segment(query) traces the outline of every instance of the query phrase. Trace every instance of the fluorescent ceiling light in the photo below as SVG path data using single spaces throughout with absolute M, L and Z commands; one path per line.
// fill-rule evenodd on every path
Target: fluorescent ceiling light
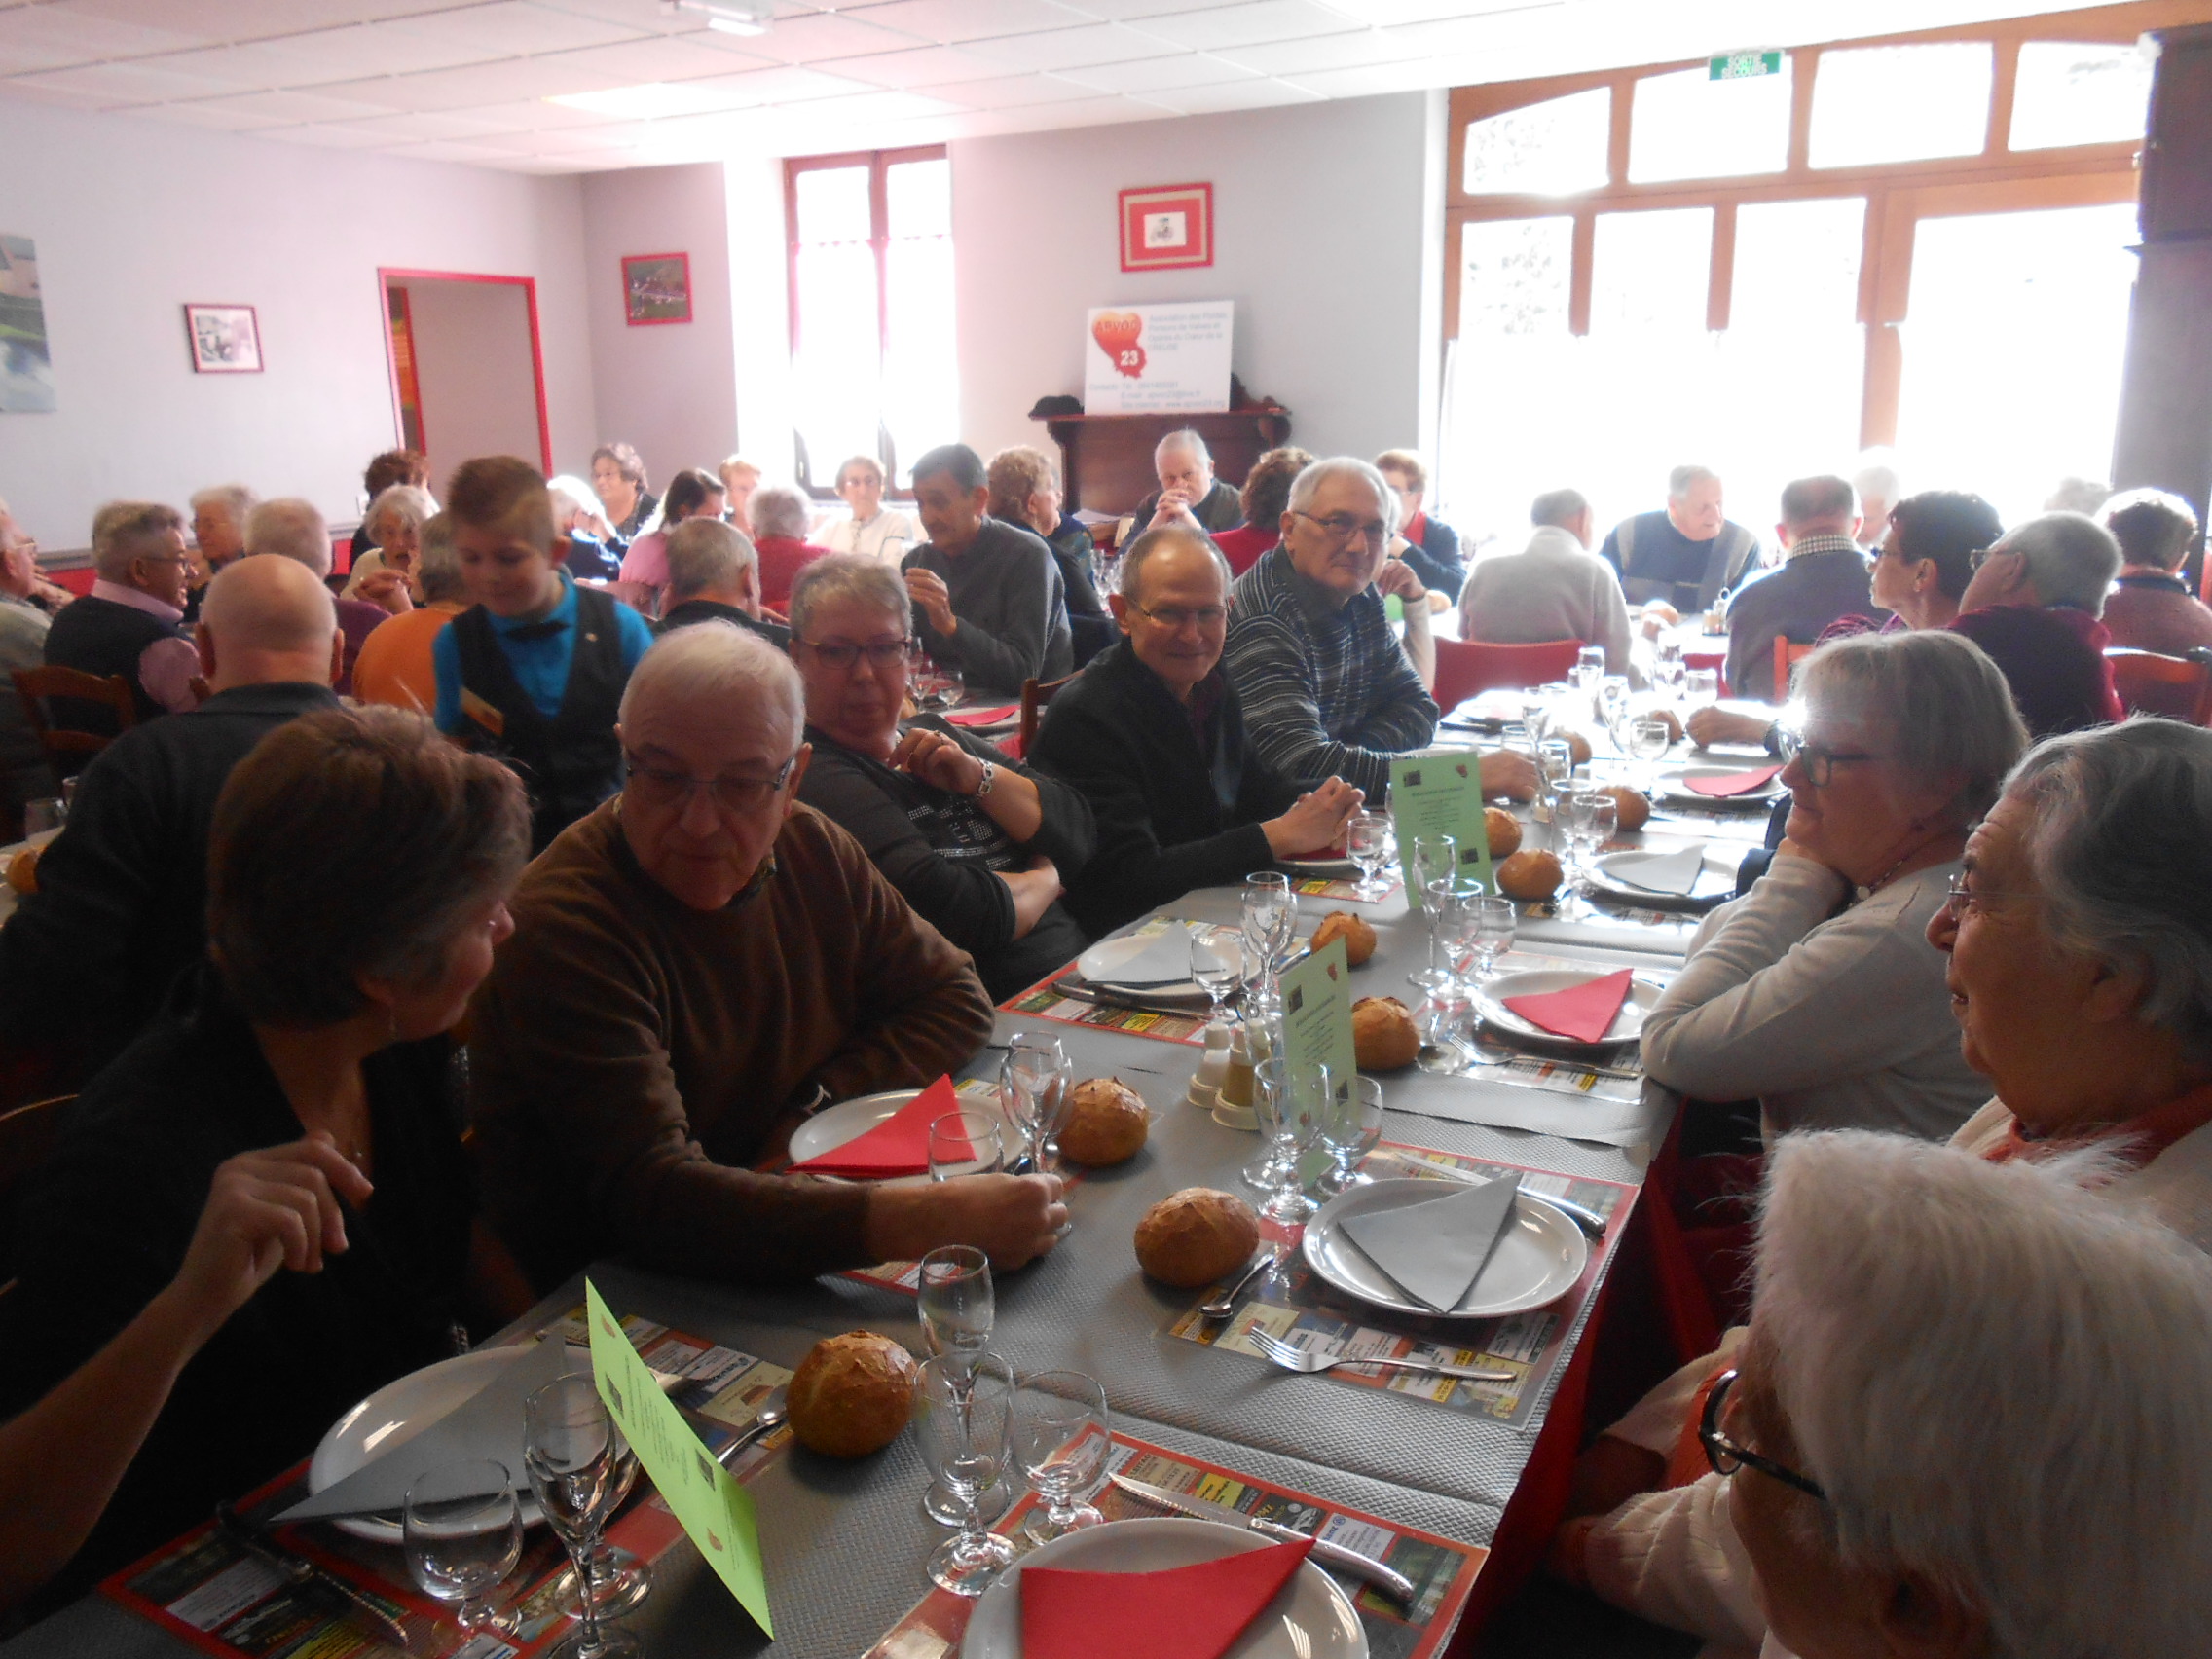
M 736 102 L 727 92 L 682 84 L 648 83 L 635 86 L 546 97 L 544 101 L 617 119 L 645 121 L 727 110 Z
M 757 5 L 750 0 L 664 0 L 664 10 L 671 15 L 689 13 L 703 16 L 710 29 L 731 35 L 757 36 L 767 32 L 773 15 L 770 0 L 758 0 Z

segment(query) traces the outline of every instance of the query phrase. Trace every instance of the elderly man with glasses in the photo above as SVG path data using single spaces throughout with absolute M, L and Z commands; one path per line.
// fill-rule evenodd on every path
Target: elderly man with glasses
M 782 1156 L 793 1128 L 820 1103 L 926 1083 L 967 1061 L 990 1035 L 993 1014 L 968 957 L 919 918 L 848 834 L 796 798 L 809 765 L 801 682 L 788 658 L 736 626 L 716 622 L 679 629 L 656 644 L 628 682 L 617 732 L 629 768 L 623 793 L 567 830 L 532 866 L 510 904 L 516 925 L 474 1007 L 472 1084 L 489 1215 L 541 1289 L 601 1255 L 620 1254 L 645 1268 L 739 1283 L 786 1283 L 963 1242 L 1013 1268 L 1051 1248 L 1065 1214 L 1057 1177 L 984 1174 L 952 1181 L 834 1184 L 758 1169 Z
M 1425 588 L 1409 566 L 1387 558 L 1395 497 L 1374 465 L 1357 458 L 1339 457 L 1313 462 L 1295 479 L 1282 522 L 1283 539 L 1235 582 L 1223 660 L 1239 698 L 1255 753 L 1279 774 L 1307 788 L 1339 776 L 1379 803 L 1387 792 L 1391 759 L 1431 742 L 1440 714 L 1416 664 L 1433 660 Z M 1486 792 L 1527 795 L 1533 788 L 1532 768 L 1526 756 L 1496 751 L 1482 757 Z M 1401 598 L 1407 636 L 1402 646 L 1385 612 L 1384 595 Z
M 89 595 L 62 609 L 46 636 L 45 664 L 72 668 L 103 678 L 121 676 L 129 682 L 139 721 L 195 708 L 200 699 L 191 682 L 200 670 L 193 646 L 181 628 L 192 558 L 185 547 L 183 515 L 166 504 L 118 500 L 103 506 L 95 516 L 92 533 L 95 579 Z M 53 699 L 55 725 L 108 737 L 118 732 L 111 710 L 75 699 Z
M 1168 524 L 1135 538 L 1123 559 L 1120 590 L 1107 598 L 1123 636 L 1051 701 L 1031 756 L 1039 766 L 1073 783 L 1088 800 L 1098 823 L 1098 850 L 1070 883 L 1068 905 L 1086 928 L 1101 934 L 1198 887 L 1232 883 L 1282 857 L 1332 845 L 1362 801 L 1361 791 L 1334 776 L 1305 794 L 1251 750 L 1238 698 L 1219 665 L 1229 619 L 1230 574 L 1221 553 L 1196 529 Z
M 2026 520 L 1972 559 L 1972 573 L 1960 600 L 1960 613 L 1948 626 L 1978 645 L 2003 669 L 2030 732 L 2038 738 L 2120 720 L 2124 716 L 2104 652 L 2111 637 L 2100 619 L 2108 593 L 2122 562 L 2119 544 L 2108 530 L 2083 514 L 2060 511 Z

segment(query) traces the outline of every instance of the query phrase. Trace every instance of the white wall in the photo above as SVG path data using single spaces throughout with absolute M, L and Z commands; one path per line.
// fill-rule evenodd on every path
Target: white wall
M 985 455 L 1005 444 L 1045 441 L 1026 412 L 1043 394 L 1081 394 L 1085 312 L 1095 306 L 1208 299 L 1236 302 L 1234 365 L 1252 397 L 1274 396 L 1292 410 L 1292 441 L 1318 454 L 1374 452 L 1433 437 L 1441 282 L 1443 92 L 1413 93 L 960 142 L 952 148 L 963 437 Z M 1120 270 L 1116 192 L 1124 188 L 1201 181 L 1213 184 L 1217 259 L 1207 269 L 1125 274 Z
M 433 479 L 444 481 L 462 461 L 485 455 L 514 455 L 537 463 L 541 451 L 527 298 L 520 284 L 416 279 L 394 284 L 407 292 L 424 444 Z
M 555 458 L 589 452 L 593 391 L 584 289 L 582 192 L 577 182 L 319 149 L 0 99 L 0 228 L 35 239 L 60 409 L 53 414 L 0 414 L 0 491 L 32 535 L 51 550 L 85 546 L 94 507 L 122 496 L 182 503 L 193 489 L 237 478 L 265 494 L 304 494 L 337 521 L 354 518 L 362 464 L 397 439 L 377 268 L 534 276 L 537 284 Z M 267 372 L 256 376 L 198 376 L 190 368 L 181 306 L 188 301 L 257 305 Z

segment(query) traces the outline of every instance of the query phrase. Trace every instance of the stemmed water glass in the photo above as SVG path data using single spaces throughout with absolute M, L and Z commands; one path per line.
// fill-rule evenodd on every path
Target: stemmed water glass
M 1222 1021 L 1226 998 L 1244 977 L 1245 940 L 1241 929 L 1225 926 L 1198 927 L 1191 931 L 1192 978 L 1208 993 L 1210 1002 L 1209 1024 Z
M 1558 831 L 1562 799 L 1571 790 L 1574 766 L 1571 747 L 1565 740 L 1549 739 L 1537 744 L 1535 761 L 1541 795 L 1554 829 L 1555 840 Z
M 1333 1100 L 1321 1132 L 1321 1143 L 1331 1156 L 1332 1165 L 1316 1184 L 1319 1191 L 1333 1195 L 1373 1180 L 1359 1170 L 1359 1164 L 1378 1144 L 1383 1124 L 1382 1087 L 1378 1079 L 1355 1075 L 1348 1090 L 1340 1090 Z
M 1241 922 L 1245 940 L 1259 960 L 1261 979 L 1271 994 L 1273 990 L 1280 965 L 1296 933 L 1297 905 L 1286 876 L 1273 870 L 1247 874 L 1242 893 Z
M 1265 1218 L 1286 1225 L 1299 1225 L 1311 1217 L 1319 1206 L 1304 1193 L 1303 1168 L 1305 1158 L 1316 1144 L 1333 1104 L 1334 1081 L 1327 1065 L 1292 1067 L 1286 1059 L 1274 1055 L 1256 1068 L 1255 1107 L 1263 1129 L 1275 1142 L 1282 1171 L 1273 1192 L 1258 1212 Z
M 1593 860 L 1596 854 L 1612 836 L 1617 827 L 1618 806 L 1612 795 L 1592 792 L 1570 794 L 1566 804 L 1567 840 L 1570 856 L 1570 879 L 1585 882 L 1593 873 Z
M 580 1627 L 558 1651 L 561 1659 L 605 1659 L 640 1653 L 640 1642 L 626 1631 L 604 1629 L 588 1567 L 603 1527 L 621 1499 L 629 1453 L 588 1376 L 573 1374 L 557 1379 L 531 1394 L 526 1402 L 525 1462 L 533 1490 L 548 1524 L 570 1553 L 579 1590 Z
M 1013 1435 L 1014 1453 L 1023 1472 L 1046 1505 L 1031 1514 L 1023 1530 L 1038 1544 L 1104 1522 L 1102 1513 L 1081 1499 L 1097 1480 L 1111 1443 L 1109 1410 L 1104 1390 L 1094 1379 L 1072 1371 L 1053 1371 L 1031 1375 L 1019 1382 L 1014 1403 Z
M 1467 1011 L 1456 965 L 1470 951 L 1475 923 L 1474 901 L 1481 896 L 1480 888 L 1450 875 L 1428 883 L 1426 901 L 1430 918 L 1432 946 L 1438 965 L 1409 977 L 1424 991 L 1424 1000 L 1414 1015 L 1420 1044 L 1415 1061 L 1424 1072 L 1456 1074 L 1465 1064 L 1469 1053 L 1460 1034 Z
M 1587 696 L 1594 696 L 1605 672 L 1605 652 L 1602 645 L 1584 645 L 1579 649 L 1571 677 L 1575 689 Z
M 987 1348 L 995 1323 L 995 1289 L 987 1257 L 977 1247 L 951 1244 L 931 1250 L 918 1265 L 917 1303 L 925 1340 L 934 1357 L 944 1365 L 955 1386 L 970 1374 Z M 970 1506 L 943 1482 L 935 1480 L 922 1500 L 925 1513 L 940 1525 L 958 1526 Z
M 915 1390 L 917 1434 L 927 1466 L 959 1506 L 956 1534 L 940 1545 L 927 1562 L 928 1576 L 940 1587 L 962 1597 L 979 1597 L 1016 1555 L 1011 1540 L 985 1530 L 981 1511 L 982 1495 L 997 1484 L 1007 1459 L 1014 1391 L 1014 1376 L 1002 1357 L 979 1352 L 963 1362 L 937 1355 L 921 1365 Z
M 1038 1172 L 1056 1173 L 1059 1159 L 1058 1138 L 1072 1104 L 1073 1071 L 1057 1038 L 1042 1032 L 1020 1032 L 1012 1037 L 1005 1068 L 1016 1100 L 1015 1120 L 1029 1136 L 1029 1159 Z
M 1641 718 L 1629 722 L 1629 752 L 1635 758 L 1647 761 L 1662 758 L 1672 745 L 1672 736 L 1667 721 L 1656 718 Z
M 997 1172 L 1004 1163 L 1000 1130 L 1004 1120 L 996 1114 L 975 1108 L 961 1108 L 935 1118 L 929 1125 L 927 1149 L 930 1180 L 937 1183 L 967 1175 Z
M 917 710 L 923 713 L 940 713 L 957 706 L 965 693 L 963 675 L 957 665 L 924 654 L 915 663 L 912 684 Z
M 1473 963 L 1476 981 L 1486 983 L 1495 976 L 1497 958 L 1512 949 L 1517 930 L 1517 908 L 1512 899 L 1481 894 L 1475 898 L 1474 908 L 1476 913 L 1473 941 Z
M 1629 707 L 1630 682 L 1626 676 L 1606 675 L 1600 680 L 1596 695 L 1597 712 L 1601 722 L 1614 739 L 1616 746 L 1625 749 L 1625 723 Z
M 1362 810 L 1349 818 L 1346 829 L 1346 852 L 1361 872 L 1357 890 L 1358 900 L 1373 903 L 1381 897 L 1383 887 L 1379 875 L 1394 854 L 1393 825 L 1386 813 Z
M 410 1570 L 419 1588 L 441 1601 L 458 1604 L 456 1620 L 471 1636 L 484 1630 L 511 1636 L 519 1626 L 513 1611 L 495 1607 L 490 1599 L 520 1562 L 524 1534 L 511 1474 L 504 1464 L 488 1460 L 470 1460 L 434 1469 L 420 1476 L 404 1496 L 403 1536 Z
M 1415 837 L 1410 864 L 1418 887 L 1413 899 L 1416 903 L 1425 908 L 1425 895 L 1435 881 L 1456 877 L 1458 866 L 1458 846 L 1456 838 L 1448 835 Z M 1432 921 L 1430 964 L 1436 966 L 1438 958 L 1434 945 Z
M 1718 694 L 1718 674 L 1714 669 L 1686 669 L 1683 678 L 1684 702 L 1700 706 L 1716 701 Z

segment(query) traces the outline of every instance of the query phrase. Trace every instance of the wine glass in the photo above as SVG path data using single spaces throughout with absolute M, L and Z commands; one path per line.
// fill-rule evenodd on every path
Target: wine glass
M 1282 1173 L 1272 1194 L 1259 1211 L 1264 1218 L 1287 1225 L 1303 1224 L 1319 1206 L 1304 1194 L 1303 1161 L 1318 1140 L 1333 1099 L 1333 1080 L 1326 1064 L 1292 1068 L 1287 1060 L 1276 1055 L 1256 1068 L 1255 1106 L 1264 1130 L 1275 1141 L 1281 1156 Z
M 1456 838 L 1447 834 L 1415 837 L 1410 864 L 1419 888 L 1413 897 L 1416 903 L 1425 905 L 1425 895 L 1432 882 L 1456 876 L 1458 866 L 1458 846 Z M 1434 963 L 1433 948 L 1430 960 Z
M 1353 815 L 1346 825 L 1346 853 L 1361 871 L 1356 895 L 1362 902 L 1373 902 L 1381 896 L 1380 870 L 1387 865 L 1393 853 L 1392 823 L 1385 813 L 1364 810 Z
M 997 1484 L 1007 1459 L 1014 1390 L 1013 1374 L 1004 1359 L 986 1352 L 960 1363 L 935 1356 L 921 1365 L 914 1392 L 918 1439 L 928 1467 L 960 1505 L 957 1532 L 931 1554 L 927 1573 L 938 1586 L 962 1597 L 979 1597 L 1016 1556 L 1012 1541 L 984 1530 L 980 1510 L 982 1494 Z
M 1193 928 L 1191 935 L 1192 977 L 1207 992 L 1210 1001 L 1209 1023 L 1221 1022 L 1227 995 L 1243 978 L 1245 942 L 1241 929 L 1223 926 Z
M 1295 899 L 1290 890 L 1287 877 L 1280 872 L 1264 871 L 1247 874 L 1242 893 L 1241 922 L 1245 938 L 1259 961 L 1262 978 L 1272 986 L 1281 958 L 1294 937 L 1297 914 Z
M 919 1264 L 918 1308 L 926 1339 L 934 1356 L 943 1360 L 956 1374 L 964 1366 L 971 1366 L 987 1348 L 995 1321 L 995 1291 L 988 1259 L 979 1248 L 964 1245 L 945 1245 L 929 1251 Z
M 1584 645 L 1579 649 L 1571 676 L 1572 682 L 1576 690 L 1586 695 L 1594 695 L 1605 671 L 1605 653 L 1604 647 L 1596 645 Z
M 1001 1111 L 1009 1133 L 1017 1138 L 1019 1149 L 1008 1164 L 1012 1173 L 1027 1173 L 1033 1168 L 1037 1150 L 1037 1123 L 1035 1103 L 1019 1077 L 1014 1044 L 1010 1045 L 1000 1063 L 997 1089 Z
M 1512 949 L 1517 930 L 1517 907 L 1510 898 L 1485 895 L 1478 898 L 1474 944 L 1477 981 L 1487 982 L 1494 977 L 1498 957 Z
M 1459 1035 L 1465 1010 L 1456 964 L 1470 951 L 1474 929 L 1473 901 L 1481 896 L 1479 888 L 1452 875 L 1430 882 L 1425 899 L 1430 920 L 1434 966 L 1408 977 L 1425 994 L 1414 1016 L 1420 1043 L 1415 1059 L 1421 1070 L 1449 1075 L 1461 1069 L 1469 1056 Z
M 511 1637 L 520 1623 L 511 1610 L 493 1607 L 491 1597 L 520 1562 L 524 1533 L 511 1475 L 504 1463 L 472 1459 L 421 1474 L 404 1495 L 403 1537 L 410 1572 L 421 1589 L 442 1602 L 458 1604 L 455 1619 L 465 1633 L 491 1631 Z
M 591 1585 L 589 1562 L 603 1527 L 618 1500 L 627 1450 L 589 1376 L 571 1374 L 545 1384 L 526 1399 L 525 1462 L 533 1490 L 548 1523 L 571 1556 L 579 1589 L 580 1628 L 558 1651 L 561 1659 L 608 1659 L 641 1652 L 640 1642 L 630 1633 L 603 1628 Z
M 1560 807 L 1560 819 L 1567 855 L 1568 879 L 1578 879 L 1582 873 L 1582 855 L 1589 843 L 1597 805 L 1602 797 L 1593 793 L 1577 791 L 1565 794 Z
M 1718 699 L 1718 675 L 1714 669 L 1685 669 L 1683 678 L 1684 701 L 1697 705 L 1711 704 Z
M 1596 692 L 1597 712 L 1602 724 L 1613 735 L 1617 746 L 1621 744 L 1628 708 L 1630 687 L 1628 677 L 1607 674 L 1600 680 Z
M 954 663 L 925 654 L 917 662 L 912 682 L 917 710 L 924 713 L 940 712 L 958 706 L 964 693 L 964 682 L 960 668 Z
M 1025 1118 L 1031 1127 L 1032 1158 L 1039 1172 L 1056 1173 L 1059 1161 L 1058 1137 L 1072 1104 L 1073 1071 L 1057 1038 L 1046 1033 L 1023 1032 L 1011 1039 L 1009 1054 L 1015 1086 L 1026 1099 Z
M 933 1119 L 928 1130 L 929 1176 L 933 1182 L 941 1182 L 965 1175 L 998 1172 L 1004 1161 L 999 1127 L 1004 1121 L 995 1114 L 976 1108 L 960 1108 Z
M 1080 1498 L 1098 1479 L 1111 1444 L 1109 1409 L 1104 1390 L 1095 1380 L 1074 1371 L 1052 1371 L 1033 1375 L 1019 1382 L 1013 1406 L 1013 1447 L 1024 1475 L 1046 1503 L 1026 1522 L 1025 1530 L 1033 1542 L 1041 1543 L 1104 1522 L 1102 1513 Z
M 1681 694 L 1684 670 L 1682 647 L 1678 638 L 1663 637 L 1655 643 L 1652 683 L 1670 701 L 1678 700 Z
M 1641 760 L 1650 761 L 1663 757 L 1672 744 L 1671 729 L 1665 720 L 1654 718 L 1644 718 L 1630 721 L 1628 747 L 1632 756 Z
M 1536 764 L 1543 800 L 1556 831 L 1561 797 L 1570 789 L 1574 765 L 1571 747 L 1564 740 L 1553 739 L 1538 743 L 1536 755 Z
M 1377 1079 L 1355 1075 L 1348 1090 L 1340 1092 L 1333 1102 L 1319 1138 L 1334 1161 L 1317 1184 L 1319 1191 L 1335 1194 L 1372 1180 L 1358 1166 L 1379 1142 L 1383 1123 L 1382 1084 Z

